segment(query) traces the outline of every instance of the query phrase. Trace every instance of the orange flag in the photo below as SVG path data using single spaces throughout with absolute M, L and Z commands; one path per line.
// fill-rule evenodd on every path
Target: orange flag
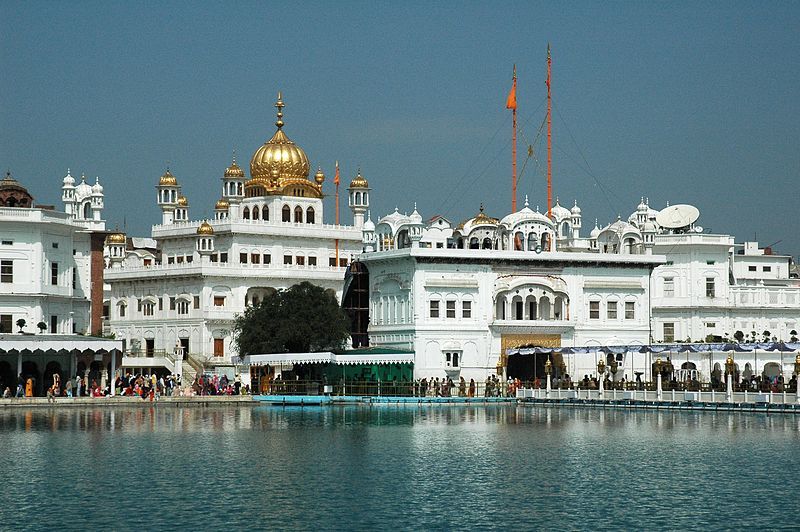
M 336 161 L 334 184 L 338 186 L 340 183 L 340 177 L 338 161 Z
M 516 67 L 514 66 L 513 80 L 512 87 L 508 95 L 506 104 L 506 108 L 515 110 L 517 109 L 516 90 L 516 80 L 517 82 L 516 73 Z

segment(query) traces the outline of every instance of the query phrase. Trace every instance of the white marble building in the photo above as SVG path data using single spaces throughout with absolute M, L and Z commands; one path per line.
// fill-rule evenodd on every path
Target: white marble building
M 103 190 L 98 178 L 94 185 L 88 185 L 83 177 L 76 188 L 74 179 L 69 172 L 63 181 L 65 212 L 56 211 L 53 207 L 35 204 L 29 192 L 8 173 L 0 182 L 0 315 L 0 333 L 17 332 L 16 322 L 20 319 L 26 320 L 26 332 L 38 332 L 37 324 L 44 323 L 46 333 L 63 334 L 99 332 L 101 328 L 102 292 L 102 257 L 105 222 L 102 218 L 104 199 Z M 91 312 L 93 287 L 97 291 L 94 312 Z
M 371 343 L 415 351 L 415 377 L 440 376 L 443 370 L 453 377 L 481 380 L 505 365 L 504 350 L 525 345 L 545 346 L 647 344 L 650 337 L 650 272 L 665 261 L 664 257 L 642 253 L 600 253 L 592 251 L 588 240 L 580 240 L 580 210 L 567 211 L 567 227 L 529 208 L 526 203 L 524 208 L 499 220 L 481 212 L 443 236 L 447 222 L 438 217 L 425 224 L 416 209 L 408 216 L 396 211 L 373 224 L 369 219 L 364 228 L 365 253 L 359 258 L 369 271 Z
M 236 354 L 230 331 L 236 315 L 271 292 L 306 280 L 333 291 L 341 298 L 345 271 L 353 256 L 361 253 L 362 227 L 369 205 L 370 185 L 358 172 L 342 195 L 352 214 L 352 225 L 324 223 L 323 200 L 324 173 L 319 169 L 309 180 L 310 163 L 306 153 L 287 137 L 283 129 L 283 102 L 278 95 L 276 133 L 255 151 L 250 161 L 250 180 L 234 160 L 221 177 L 221 197 L 210 216 L 191 216 L 189 200 L 184 196 L 177 177 L 168 170 L 160 179 L 156 187 L 158 203 L 162 211 L 162 223 L 152 226 L 151 237 L 156 249 L 135 249 L 131 240 L 119 234 L 108 241 L 110 267 L 105 274 L 111 288 L 110 309 L 110 327 L 128 350 L 141 355 L 172 353 L 176 344 L 181 344 L 190 361 L 219 367 L 231 364 L 231 356 Z
M 371 344 L 415 350 L 415 373 L 418 377 L 439 376 L 443 370 L 452 375 L 479 379 L 504 368 L 507 349 L 523 346 L 562 347 L 641 346 L 653 343 L 691 341 L 726 342 L 743 332 L 745 341 L 795 341 L 800 314 L 800 280 L 790 277 L 791 258 L 758 248 L 757 243 L 734 244 L 733 236 L 708 234 L 695 224 L 700 212 L 689 206 L 673 206 L 657 212 L 643 200 L 628 220 L 619 219 L 601 228 L 596 224 L 587 237 L 581 236 L 582 212 L 576 204 L 569 210 L 556 203 L 549 217 L 528 207 L 527 198 L 524 209 L 498 220 L 482 212 L 454 227 L 441 216 L 425 222 L 415 208 L 410 216 L 396 211 L 376 222 L 365 222 L 363 263 L 368 268 L 370 289 L 369 332 Z M 758 374 L 771 362 L 791 375 L 792 358 L 776 354 L 754 359 L 747 369 Z M 703 369 L 706 379 L 719 365 L 708 354 L 686 353 L 684 369 Z M 579 375 L 595 373 L 596 357 L 575 356 L 570 358 L 569 372 Z M 634 356 L 641 371 L 656 359 L 630 352 L 616 355 L 620 367 L 630 366 L 629 378 L 633 378 Z M 676 213 L 695 213 L 684 223 L 674 223 Z

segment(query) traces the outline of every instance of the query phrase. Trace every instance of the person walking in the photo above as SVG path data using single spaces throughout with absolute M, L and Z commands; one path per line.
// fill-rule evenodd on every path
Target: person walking
M 23 397 L 24 395 L 24 389 L 25 381 L 23 376 L 20 372 L 18 379 L 18 384 L 15 397 Z

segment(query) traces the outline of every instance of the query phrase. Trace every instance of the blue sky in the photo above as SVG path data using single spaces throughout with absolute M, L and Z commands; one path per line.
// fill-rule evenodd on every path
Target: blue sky
M 528 193 L 532 207 L 546 208 L 544 117 L 547 42 L 553 47 L 554 135 L 554 191 L 568 207 L 576 198 L 583 209 L 585 233 L 597 217 L 602 224 L 630 215 L 642 195 L 658 210 L 668 203 L 691 203 L 701 210 L 700 224 L 712 231 L 733 233 L 739 241 L 755 238 L 787 254 L 800 255 L 797 178 L 800 173 L 800 68 L 800 2 L 360 2 L 0 2 L 0 73 L 0 164 L 25 183 L 40 203 L 60 203 L 60 182 L 68 167 L 104 183 L 109 227 L 126 225 L 130 234 L 145 235 L 160 218 L 154 187 L 168 162 L 189 200 L 192 218 L 210 217 L 221 187 L 219 179 L 235 149 L 242 165 L 274 131 L 274 99 L 280 89 L 285 97 L 285 131 L 328 176 L 325 222 L 332 222 L 333 162 L 339 159 L 345 184 L 360 167 L 373 188 L 372 218 L 395 209 L 411 212 L 415 200 L 422 215 L 444 214 L 455 222 L 475 214 L 483 202 L 489 215 L 502 216 L 510 210 L 510 112 L 504 109 L 513 63 L 517 63 L 521 166 L 528 143 L 535 147 L 519 185 L 519 203 Z

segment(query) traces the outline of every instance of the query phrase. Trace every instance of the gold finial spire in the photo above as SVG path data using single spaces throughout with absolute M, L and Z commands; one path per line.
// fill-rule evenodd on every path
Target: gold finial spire
M 275 124 L 280 130 L 283 127 L 284 123 L 282 119 L 283 116 L 282 109 L 285 105 L 282 100 L 282 96 L 280 90 L 278 93 L 277 100 L 274 106 L 278 109 L 277 114 L 277 120 Z

